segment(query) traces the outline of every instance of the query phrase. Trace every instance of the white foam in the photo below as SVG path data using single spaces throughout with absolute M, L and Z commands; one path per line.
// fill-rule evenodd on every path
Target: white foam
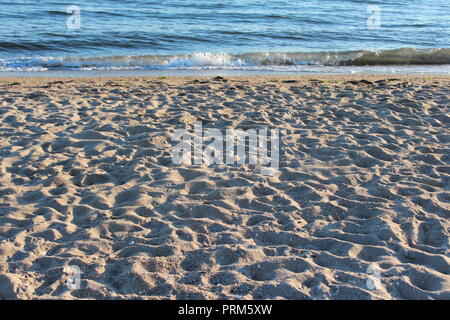
M 409 73 L 424 74 L 428 73 L 439 74 L 450 74 L 450 65 L 439 65 L 359 66 L 341 66 L 336 63 L 343 57 L 357 58 L 361 53 L 343 53 L 331 55 L 324 53 L 253 53 L 234 55 L 222 52 L 218 53 L 200 52 L 192 54 L 171 56 L 150 55 L 136 56 L 102 57 L 22 57 L 6 59 L 0 59 L 0 71 L 11 72 L 58 71 L 62 70 L 79 71 L 86 70 L 90 71 L 103 70 L 228 70 L 282 72 L 311 73 L 334 73 L 338 74 L 361 73 Z M 332 61 L 332 64 L 323 64 Z
M 220 66 L 241 66 L 246 64 L 242 60 L 238 59 L 233 59 L 233 56 L 225 53 L 195 53 L 191 55 L 187 55 L 179 57 L 174 57 L 164 63 L 164 66 L 168 68 L 193 67 Z

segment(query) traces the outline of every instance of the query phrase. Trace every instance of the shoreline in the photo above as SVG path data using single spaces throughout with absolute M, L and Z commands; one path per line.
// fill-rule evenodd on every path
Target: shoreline
M 36 71 L 0 71 L 0 78 L 46 78 L 50 77 L 59 78 L 82 78 L 99 77 L 103 78 L 124 77 L 147 77 L 156 76 L 177 77 L 225 76 L 230 77 L 237 76 L 241 77 L 252 76 L 318 76 L 322 75 L 341 76 L 353 75 L 368 76 L 397 76 L 404 75 L 431 76 L 435 75 L 440 76 L 445 76 L 450 75 L 450 65 L 411 65 L 391 66 L 387 65 L 385 66 L 364 66 L 360 67 L 356 66 L 311 66 L 299 67 L 299 70 L 279 69 L 281 70 L 261 69 L 222 69 L 218 68 L 208 69 L 128 69 L 106 70 L 58 70 Z
M 127 81 L 140 80 L 153 80 L 178 83 L 185 81 L 196 80 L 208 81 L 221 78 L 233 81 L 248 81 L 265 82 L 278 81 L 290 84 L 289 80 L 302 82 L 315 79 L 337 83 L 353 80 L 366 80 L 374 82 L 381 80 L 387 80 L 391 79 L 393 83 L 400 81 L 418 81 L 422 82 L 433 81 L 450 81 L 450 75 L 442 74 L 377 74 L 303 74 L 299 75 L 291 74 L 267 74 L 247 75 L 229 75 L 225 76 L 214 73 L 206 75 L 191 75 L 171 76 L 149 75 L 131 75 L 117 76 L 115 75 L 109 76 L 63 77 L 41 76 L 43 77 L 19 77 L 15 76 L 9 77 L 0 77 L 0 83 L 5 83 L 11 81 L 33 82 L 60 81 L 64 82 L 69 81 L 72 83 L 82 82 L 85 80 L 92 80 L 100 83 L 115 80 Z

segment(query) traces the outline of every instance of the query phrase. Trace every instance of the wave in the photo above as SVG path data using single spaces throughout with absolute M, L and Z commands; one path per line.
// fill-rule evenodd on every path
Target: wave
M 450 64 L 450 48 L 422 49 L 402 48 L 393 50 L 371 51 L 367 50 L 332 52 L 263 52 L 240 54 L 216 53 L 199 53 L 180 55 L 151 55 L 129 56 L 93 57 L 25 57 L 0 59 L 0 71 L 37 71 L 60 70 L 76 70 L 141 69 L 146 70 L 153 69 L 157 70 L 164 69 L 247 69 L 251 68 L 264 69 L 303 66 L 363 66 L 416 65 L 441 65 Z

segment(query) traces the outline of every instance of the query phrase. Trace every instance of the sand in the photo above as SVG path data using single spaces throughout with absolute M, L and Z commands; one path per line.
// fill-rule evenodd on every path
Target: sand
M 344 77 L 323 76 L 319 77 L 257 77 L 216 79 L 208 78 L 0 79 L 0 299 L 413 299 L 450 299 L 449 219 L 450 215 L 450 77 Z M 171 160 L 171 132 L 177 128 L 185 128 L 198 119 L 211 128 L 250 128 L 263 125 L 281 130 L 280 169 L 272 176 L 264 176 L 251 165 L 175 165 Z M 80 268 L 80 289 L 70 289 L 68 265 Z

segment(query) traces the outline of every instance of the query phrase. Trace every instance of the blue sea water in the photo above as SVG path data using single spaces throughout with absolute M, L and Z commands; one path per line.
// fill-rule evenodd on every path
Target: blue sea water
M 376 66 L 377 70 L 402 70 L 407 66 L 415 66 L 415 71 L 433 70 L 445 73 L 450 72 L 450 0 L 373 0 L 369 1 L 349 0 L 266 0 L 121 0 L 78 0 L 66 1 L 44 0 L 0 0 L 0 71 L 99 70 L 227 70 L 320 72 L 350 70 L 359 70 L 365 66 Z

